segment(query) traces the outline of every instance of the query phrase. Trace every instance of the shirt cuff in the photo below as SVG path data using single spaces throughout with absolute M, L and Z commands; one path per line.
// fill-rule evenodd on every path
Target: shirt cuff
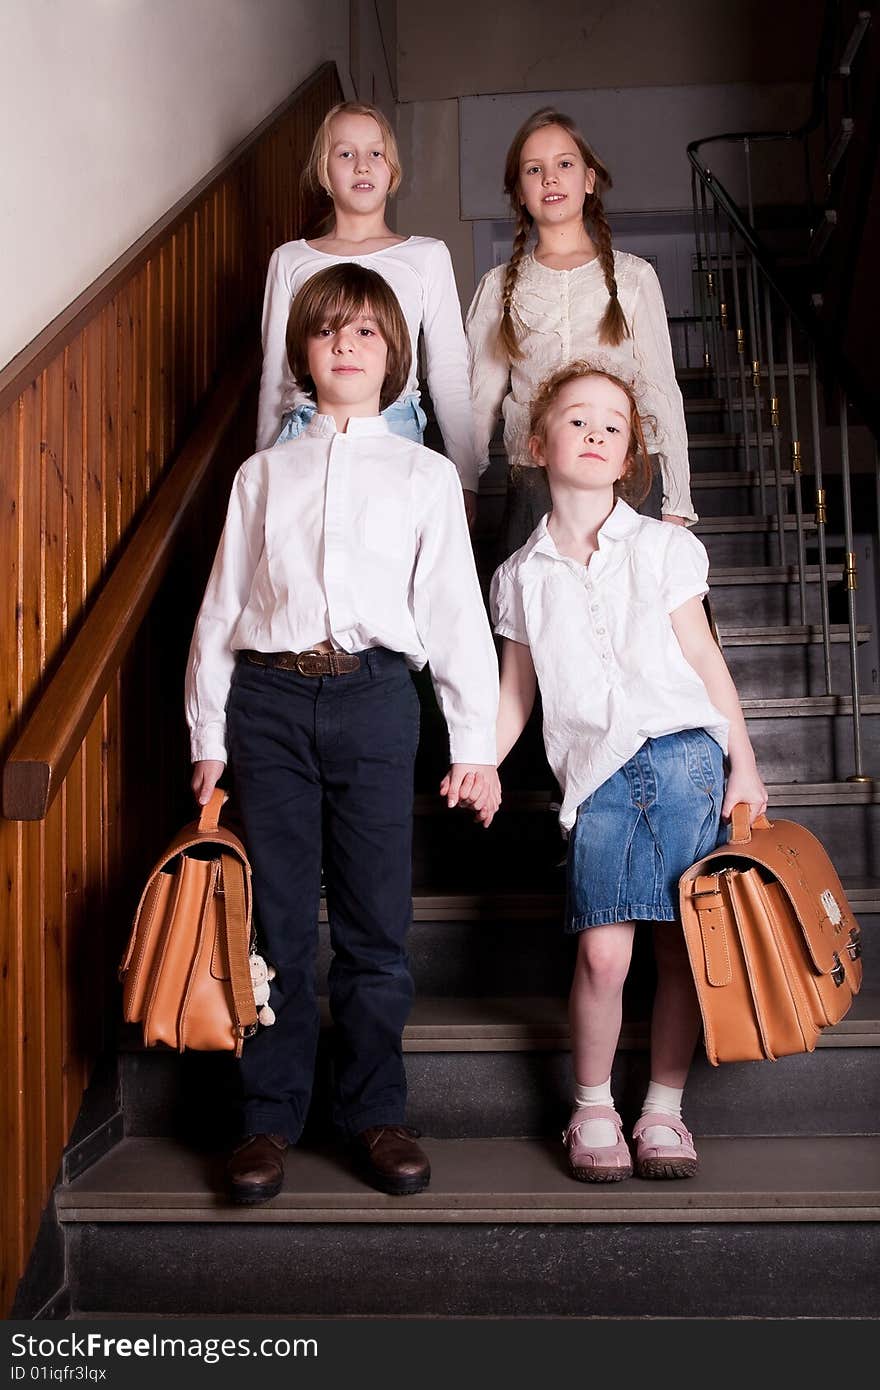
M 453 728 L 449 729 L 450 763 L 465 763 L 497 766 L 497 747 L 496 730 L 494 723 L 490 726 L 466 727 Z
M 463 490 L 478 492 L 479 488 L 480 470 L 475 462 L 464 463 L 456 461 L 455 466 L 459 476 Z
M 681 517 L 690 524 L 696 523 L 700 519 L 695 511 L 689 495 L 678 494 L 674 496 L 663 496 L 661 504 L 661 515 L 669 514 Z
M 191 731 L 191 759 L 193 763 L 206 760 L 212 760 L 226 763 L 228 758 L 225 742 L 225 723 L 215 723 Z

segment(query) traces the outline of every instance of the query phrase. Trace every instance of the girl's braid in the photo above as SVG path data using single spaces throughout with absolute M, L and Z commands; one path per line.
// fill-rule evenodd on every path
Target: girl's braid
M 502 347 L 511 361 L 521 359 L 523 355 L 518 343 L 512 315 L 512 299 L 530 232 L 532 219 L 520 204 L 517 214 L 516 229 L 510 258 L 506 269 L 502 294 L 502 315 L 499 334 Z
M 616 347 L 623 339 L 630 336 L 630 331 L 619 300 L 614 268 L 612 237 L 600 195 L 595 193 L 587 197 L 584 208 L 584 220 L 590 224 L 589 229 L 600 259 L 609 296 L 609 301 L 599 325 L 599 341 Z

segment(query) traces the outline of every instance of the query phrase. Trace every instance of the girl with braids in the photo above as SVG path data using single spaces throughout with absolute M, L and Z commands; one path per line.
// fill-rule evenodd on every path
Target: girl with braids
M 315 412 L 315 402 L 290 369 L 285 342 L 290 305 L 299 288 L 315 273 L 347 261 L 375 271 L 390 285 L 403 311 L 409 334 L 412 363 L 401 395 L 382 412 L 390 431 L 421 445 L 426 418 L 420 404 L 417 373 L 419 333 L 423 333 L 428 384 L 447 451 L 460 476 L 469 523 L 474 521 L 479 474 L 468 375 L 468 354 L 450 255 L 444 242 L 427 236 L 397 236 L 386 223 L 386 204 L 401 183 L 401 169 L 395 135 L 383 113 L 372 106 L 347 101 L 332 108 L 319 126 L 302 180 L 307 202 L 324 213 L 316 237 L 291 241 L 275 249 L 269 263 L 262 320 L 263 362 L 258 411 L 257 450 L 300 436 Z
M 507 155 L 504 186 L 517 219 L 511 260 L 489 271 L 479 284 L 465 322 L 471 356 L 471 387 L 481 472 L 486 465 L 490 440 L 501 408 L 503 414 L 505 451 L 512 469 L 502 538 L 506 556 L 522 545 L 550 505 L 545 473 L 534 466 L 528 450 L 529 403 L 542 379 L 571 360 L 599 350 L 629 373 L 637 367 L 648 388 L 647 408 L 654 423 L 647 445 L 661 457 L 662 497 L 658 479 L 642 511 L 680 525 L 697 520 L 690 497 L 686 426 L 681 395 L 676 380 L 663 296 L 653 267 L 641 257 L 614 250 L 601 196 L 611 185 L 611 176 L 569 118 L 550 107 L 532 114 L 516 133 Z M 527 249 L 533 232 L 538 238 L 532 250 Z

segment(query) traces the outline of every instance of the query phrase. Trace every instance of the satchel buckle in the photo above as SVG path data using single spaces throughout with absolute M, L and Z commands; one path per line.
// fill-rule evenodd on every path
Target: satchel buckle
M 840 960 L 837 952 L 834 952 L 833 959 L 835 963 L 830 973 L 831 979 L 838 988 L 843 984 L 846 977 L 845 967 Z
M 848 943 L 843 948 L 849 955 L 851 960 L 855 961 L 861 957 L 862 951 L 860 929 L 857 927 L 852 929 Z

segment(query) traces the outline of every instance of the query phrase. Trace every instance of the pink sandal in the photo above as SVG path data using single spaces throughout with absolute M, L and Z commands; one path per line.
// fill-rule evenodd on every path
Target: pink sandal
M 655 1112 L 651 1112 L 641 1116 L 633 1130 L 633 1139 L 636 1145 L 635 1162 L 636 1173 L 639 1177 L 653 1179 L 684 1178 L 696 1176 L 699 1165 L 691 1134 L 681 1120 L 671 1115 Z M 650 1145 L 644 1138 L 644 1130 L 654 1125 L 670 1127 L 682 1140 L 679 1145 Z
M 610 1182 L 623 1180 L 632 1176 L 632 1162 L 630 1152 L 623 1134 L 620 1117 L 612 1107 L 593 1105 L 581 1107 L 576 1111 L 562 1137 L 568 1153 L 570 1171 L 575 1180 L 587 1182 Z M 590 1147 L 580 1142 L 580 1129 L 584 1122 L 595 1119 L 610 1120 L 617 1131 L 617 1142 L 612 1146 Z

